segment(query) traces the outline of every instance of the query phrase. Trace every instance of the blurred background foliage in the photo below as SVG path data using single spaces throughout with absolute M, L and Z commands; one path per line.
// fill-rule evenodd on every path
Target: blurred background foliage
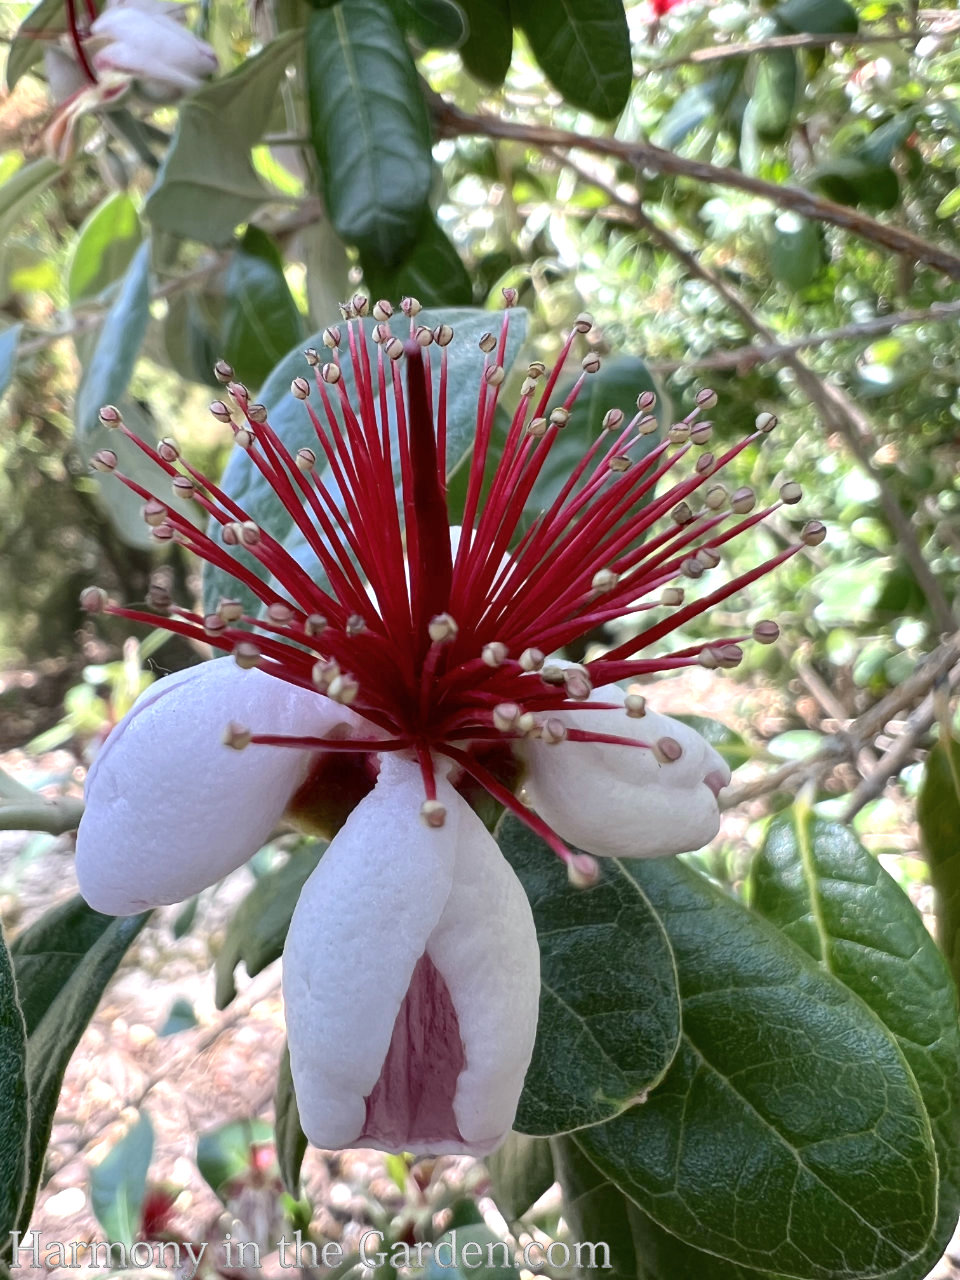
M 201 464 L 218 471 L 228 438 L 203 410 L 214 358 L 224 354 L 254 388 L 287 350 L 337 316 L 337 301 L 359 287 L 378 297 L 413 293 L 425 304 L 499 305 L 501 287 L 514 286 L 531 314 L 530 354 L 548 355 L 580 309 L 594 313 L 607 365 L 594 395 L 597 412 L 653 383 L 666 406 L 688 404 L 698 387 L 714 386 L 719 443 L 735 440 L 759 410 L 778 414 L 780 434 L 736 461 L 737 480 L 766 493 L 791 476 L 805 485 L 804 511 L 828 522 L 829 539 L 754 589 L 750 605 L 784 624 L 789 642 L 748 658 L 782 679 L 802 660 L 852 713 L 902 680 L 953 624 L 960 545 L 957 476 L 960 161 L 959 12 L 891 0 L 728 0 L 567 1 L 561 23 L 533 0 L 315 0 L 204 0 L 186 13 L 220 57 L 218 76 L 179 102 L 150 102 L 136 80 L 110 102 L 56 102 L 49 52 L 71 56 L 65 0 L 0 10 L 8 86 L 0 115 L 0 383 L 5 389 L 0 421 L 0 557 L 9 568 L 0 605 L 0 663 L 14 669 L 43 661 L 68 684 L 84 660 L 118 656 L 77 649 L 77 589 L 90 580 L 142 600 L 153 558 L 138 510 L 88 474 L 87 460 L 103 442 L 95 410 L 112 400 L 149 436 L 174 431 Z M 734 569 L 781 546 L 791 510 L 740 551 Z M 571 458 L 595 423 L 583 413 L 566 438 Z M 195 570 L 172 553 L 171 569 L 188 590 Z M 166 666 L 196 658 L 171 641 Z

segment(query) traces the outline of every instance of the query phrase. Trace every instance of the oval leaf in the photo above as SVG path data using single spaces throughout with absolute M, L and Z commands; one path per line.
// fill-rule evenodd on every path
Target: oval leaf
M 938 938 L 955 980 L 960 985 L 960 744 L 951 738 L 948 742 L 941 739 L 930 752 L 925 765 L 917 806 L 917 815 L 935 896 Z
M 256 226 L 249 226 L 233 256 L 225 278 L 226 303 L 223 320 L 222 349 L 227 361 L 244 370 L 244 377 L 256 386 L 262 383 L 278 360 L 301 339 L 303 330 L 302 320 L 284 276 L 282 258 L 273 240 Z
M 90 1170 L 90 1196 L 93 1210 L 109 1241 L 121 1242 L 129 1248 L 139 1236 L 141 1211 L 146 1189 L 146 1182 L 154 1146 L 154 1134 L 148 1115 L 143 1112 L 137 1123 L 111 1150 L 100 1164 Z
M 6 1249 L 12 1232 L 16 1230 L 19 1210 L 25 1187 L 28 1129 L 26 1043 L 24 1019 L 19 1005 L 10 955 L 0 932 L 0 1240 Z
M 372 297 L 397 298 L 407 295 L 413 296 L 426 306 L 453 305 L 469 305 L 472 299 L 472 283 L 456 249 L 430 211 L 423 216 L 415 244 L 402 261 L 392 268 L 385 268 L 376 255 L 361 254 L 364 282 Z
M 938 1260 L 951 1237 L 960 1212 L 960 1033 L 956 991 L 946 964 L 910 900 L 847 828 L 814 817 L 809 807 L 799 804 L 775 819 L 752 869 L 753 905 L 846 986 L 858 994 L 896 1038 L 920 1089 L 931 1121 L 940 1169 L 938 1225 L 921 1265 L 913 1262 L 902 1274 L 902 1280 L 925 1274 Z
M 499 87 L 503 82 L 511 63 L 513 42 L 513 25 L 509 0 L 459 0 L 460 6 L 466 15 L 469 27 L 467 38 L 458 50 L 464 65 L 471 75 L 490 86 Z
M 732 1262 L 807 1280 L 886 1275 L 926 1252 L 936 1217 L 937 1164 L 928 1118 L 916 1083 L 895 1040 L 860 1000 L 772 927 L 678 860 L 633 861 L 625 865 L 647 894 L 667 932 L 676 958 L 683 1009 L 682 1048 L 663 1083 L 640 1105 L 607 1124 L 581 1131 L 576 1138 L 590 1159 L 664 1229 Z
M 617 863 L 604 861 L 602 880 L 587 890 L 572 888 L 563 864 L 518 820 L 508 816 L 497 831 L 499 844 L 530 898 L 540 943 L 542 991 L 536 1043 L 514 1125 L 521 1133 L 551 1135 L 599 1123 L 619 1113 L 664 1076 L 678 1048 L 680 1013 L 673 958 L 664 931 L 642 892 Z
M 603 119 L 615 118 L 626 105 L 632 81 L 632 62 L 630 37 L 622 0 L 558 0 L 546 10 L 541 0 L 510 0 L 515 22 L 523 29 L 540 67 L 567 102 Z
M 84 223 L 74 248 L 67 275 L 67 291 L 71 305 L 96 296 L 125 273 L 142 239 L 142 233 L 137 208 L 126 192 L 116 192 L 103 201 Z
M 320 165 L 326 208 L 339 235 L 388 267 L 397 264 L 415 241 L 430 190 L 432 167 L 430 126 L 415 67 L 402 34 L 388 9 L 375 0 L 355 0 L 313 13 L 308 24 L 306 52 L 312 140 Z

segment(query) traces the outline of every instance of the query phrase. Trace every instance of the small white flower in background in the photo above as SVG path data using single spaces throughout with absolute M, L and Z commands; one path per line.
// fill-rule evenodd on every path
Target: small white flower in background
M 292 455 L 227 365 L 216 367 L 231 401 L 211 405 L 292 518 L 324 575 L 312 574 L 219 488 L 185 463 L 169 437 L 155 448 L 133 435 L 110 405 L 100 419 L 135 441 L 170 476 L 174 498 L 157 498 L 118 470 L 117 453 L 104 449 L 93 461 L 137 493 L 158 542 L 174 539 L 240 581 L 261 603 L 256 617 L 234 598 L 204 617 L 174 603 L 163 583 L 151 587 L 147 610 L 114 605 L 98 587 L 83 593 L 84 607 L 175 631 L 234 655 L 167 677 L 150 688 L 110 736 L 87 777 L 87 808 L 77 836 L 80 889 L 93 908 L 120 915 L 184 899 L 239 866 L 261 846 L 284 815 L 311 819 L 336 806 L 347 764 L 359 798 L 300 894 L 286 942 L 283 981 L 292 1073 L 304 1131 L 318 1147 L 375 1146 L 389 1151 L 490 1153 L 510 1130 L 534 1043 L 540 991 L 536 930 L 524 890 L 463 793 L 479 785 L 543 839 L 566 864 L 572 884 L 588 887 L 601 874 L 595 856 L 651 857 L 699 848 L 715 836 L 728 767 L 703 737 L 616 683 L 693 665 L 735 667 L 747 635 L 664 654 L 652 646 L 825 534 L 814 520 L 786 550 L 687 604 L 681 587 L 719 566 L 721 547 L 800 494 L 792 483 L 761 512 L 751 489 L 728 491 L 718 479 L 724 465 L 775 424 L 762 414 L 755 432 L 716 456 L 703 449 L 683 479 L 657 487 L 712 431 L 699 416 L 717 397 L 702 391 L 693 412 L 651 447 L 653 394 L 642 393 L 633 420 L 612 409 L 567 486 L 525 532 L 519 527 L 526 498 L 586 379 L 600 364 L 594 355 L 561 405 L 553 401 L 555 382 L 586 317 L 580 317 L 553 370 L 531 364 L 499 463 L 488 466 L 488 448 L 502 380 L 509 310 L 498 336 L 484 334 L 476 439 L 461 528 L 450 528 L 445 489 L 449 326 L 418 327 L 419 303 L 403 299 L 402 339 L 391 330 L 389 303 L 374 305 L 372 331 L 357 323 L 369 304 L 359 296 L 346 308 L 348 347 L 338 327 L 324 332 L 329 358 L 307 351 L 315 379 L 295 378 L 291 388 L 312 425 L 317 445 Z M 549 657 L 610 621 L 655 619 L 608 652 L 581 665 Z M 387 396 L 393 400 L 402 478 L 398 497 L 383 412 Z M 198 503 L 219 532 L 211 537 L 183 513 L 182 500 Z M 325 457 L 342 496 L 342 508 L 317 470 Z M 751 633 L 762 644 L 777 639 L 777 625 L 761 621 Z M 263 578 L 231 555 L 239 547 L 261 563 Z M 359 392 L 352 404 L 341 379 L 348 366 Z
M 117 72 L 137 79 L 142 92 L 151 99 L 166 100 L 194 91 L 217 70 L 218 60 L 212 47 L 189 31 L 184 24 L 186 11 L 183 5 L 165 0 L 113 0 L 91 24 L 87 45 L 92 65 L 97 72 Z
M 76 128 L 83 116 L 110 108 L 133 89 L 149 103 L 171 103 L 200 87 L 219 67 L 214 49 L 186 27 L 187 6 L 171 0 L 110 0 L 98 16 L 90 3 L 82 14 L 76 0 L 67 0 L 70 34 L 45 52 L 45 69 L 50 92 L 58 107 L 45 133 L 45 150 L 63 163 L 70 159 L 76 150 Z

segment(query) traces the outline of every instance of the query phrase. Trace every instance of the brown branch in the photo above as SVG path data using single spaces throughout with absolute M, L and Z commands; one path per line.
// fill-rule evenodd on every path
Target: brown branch
M 845 46 L 855 46 L 914 41 L 918 38 L 912 30 L 882 33 L 840 33 L 826 34 L 806 33 L 777 36 L 755 41 L 716 45 L 695 50 L 686 55 L 663 61 L 640 64 L 635 70 L 639 76 L 673 69 L 685 65 L 700 64 L 779 49 L 822 48 L 836 45 Z
M 439 137 L 480 136 L 516 141 L 541 150 L 580 150 L 602 155 L 642 170 L 682 177 L 747 192 L 800 215 L 836 227 L 929 266 L 952 279 L 960 280 L 960 257 L 905 230 L 884 224 L 851 208 L 817 196 L 798 187 L 774 184 L 734 169 L 686 158 L 647 142 L 628 142 L 609 137 L 587 136 L 541 124 L 516 123 L 494 115 L 472 115 L 434 93 L 426 91 L 436 130 Z
M 759 779 L 735 788 L 729 788 L 722 793 L 721 807 L 725 810 L 780 790 L 798 791 L 808 780 L 820 780 L 838 764 L 855 759 L 864 746 L 873 742 L 890 720 L 906 707 L 913 707 L 922 700 L 915 714 L 908 722 L 916 727 L 921 724 L 927 696 L 949 671 L 952 682 L 960 673 L 952 671 L 960 662 L 960 631 L 953 634 L 933 651 L 904 682 L 850 723 L 847 729 L 829 737 L 820 748 L 801 760 L 790 762 Z M 884 784 L 893 773 L 892 769 L 883 780 Z M 878 770 L 887 758 L 889 752 L 878 765 Z
M 778 358 L 793 371 L 798 384 L 817 409 L 826 427 L 840 434 L 863 471 L 873 479 L 878 488 L 880 504 L 898 542 L 900 552 L 912 571 L 929 604 L 938 632 L 951 632 L 955 625 L 954 615 L 939 582 L 927 563 L 911 521 L 872 460 L 871 451 L 876 444 L 869 419 L 844 391 L 823 379 L 793 352 L 785 352 Z M 635 205 L 633 209 L 636 223 L 656 240 L 692 274 L 710 285 L 747 326 L 767 343 L 776 342 L 774 333 L 757 319 L 752 310 L 733 288 L 703 265 L 696 256 L 686 249 Z
M 751 344 L 730 350 L 716 352 L 708 356 L 677 361 L 665 361 L 647 362 L 651 371 L 659 373 L 671 373 L 681 369 L 745 369 L 792 354 L 837 342 L 864 340 L 891 332 L 899 328 L 930 321 L 945 320 L 960 316 L 960 301 L 933 304 L 930 308 L 906 310 L 825 331 L 819 334 L 810 334 L 786 342 L 767 344 Z

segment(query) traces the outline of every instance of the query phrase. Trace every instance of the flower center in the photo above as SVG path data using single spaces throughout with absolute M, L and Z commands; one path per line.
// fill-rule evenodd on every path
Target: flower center
M 737 666 L 747 634 L 662 653 L 650 650 L 668 635 L 825 536 L 824 527 L 813 520 L 778 554 L 688 602 L 688 588 L 720 565 L 729 544 L 801 494 L 798 484 L 786 482 L 776 500 L 759 510 L 751 488 L 728 489 L 719 478 L 725 467 L 777 424 L 772 414 L 760 414 L 753 432 L 718 454 L 709 450 L 715 393 L 702 390 L 692 411 L 650 446 L 658 427 L 653 392 L 641 393 L 633 418 L 611 409 L 554 501 L 523 530 L 523 512 L 587 379 L 599 369 L 599 357 L 588 353 L 570 391 L 557 403 L 556 385 L 576 339 L 590 330 L 590 317 L 579 317 L 552 369 L 530 364 L 498 458 L 493 450 L 514 291 L 509 291 L 499 334 L 484 334 L 474 442 L 459 536 L 451 529 L 446 490 L 450 327 L 417 325 L 418 302 L 404 298 L 405 337 L 393 333 L 389 303 L 375 303 L 372 328 L 361 320 L 369 304 L 359 294 L 345 309 L 346 333 L 331 327 L 323 335 L 328 355 L 306 351 L 314 382 L 295 377 L 290 391 L 304 406 L 317 445 L 292 453 L 228 365 L 215 369 L 230 399 L 211 406 L 282 504 L 324 571 L 316 578 L 219 486 L 188 464 L 170 438 L 153 447 L 129 432 L 116 408 L 104 407 L 100 421 L 123 432 L 169 475 L 174 501 L 156 496 L 119 471 L 116 453 L 103 449 L 93 465 L 114 474 L 144 500 L 143 515 L 158 542 L 177 540 L 210 564 L 233 575 L 261 604 L 256 617 L 238 600 L 226 599 L 207 617 L 176 605 L 158 582 L 148 602 L 163 615 L 158 624 L 232 654 L 237 661 L 353 707 L 370 728 L 370 736 L 321 741 L 264 734 L 234 726 L 230 743 L 324 748 L 325 752 L 408 750 L 420 761 L 425 791 L 424 820 L 439 826 L 445 815 L 436 800 L 435 759 L 443 756 L 531 824 L 566 858 L 566 850 L 483 762 L 482 752 L 522 738 L 617 743 L 654 751 L 664 765 L 678 758 L 679 744 L 567 728 L 556 712 L 612 708 L 593 696 L 593 688 L 698 664 L 711 668 Z M 548 656 L 623 618 L 647 624 L 600 657 L 581 664 L 559 663 Z M 83 593 L 86 607 L 157 625 L 154 614 L 111 604 L 98 588 Z M 179 508 L 183 501 L 198 503 L 210 520 L 204 533 Z M 777 640 L 777 624 L 761 621 L 751 633 L 759 643 Z M 632 695 L 625 713 L 642 718 L 643 699 Z M 234 554 L 243 550 L 259 563 L 263 577 Z M 349 370 L 357 396 L 345 389 Z

